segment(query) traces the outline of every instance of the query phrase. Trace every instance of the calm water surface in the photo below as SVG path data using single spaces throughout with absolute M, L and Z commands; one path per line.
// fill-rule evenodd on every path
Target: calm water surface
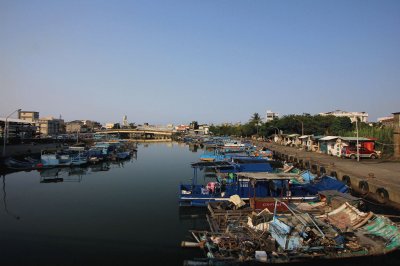
M 193 176 L 189 163 L 198 160 L 199 153 L 190 151 L 188 147 L 174 143 L 139 145 L 136 159 L 120 164 L 112 164 L 110 171 L 100 171 L 96 168 L 76 169 L 54 169 L 40 173 L 36 171 L 14 173 L 1 177 L 3 186 L 2 197 L 3 201 L 0 210 L 0 247 L 2 264 L 15 265 L 69 265 L 73 264 L 88 265 L 106 264 L 113 265 L 140 265 L 149 264 L 182 265 L 184 259 L 202 256 L 199 250 L 182 250 L 179 243 L 187 237 L 189 228 L 206 226 L 204 220 L 189 219 L 178 210 L 178 185 L 180 181 L 186 181 Z M 55 183 L 40 183 L 51 176 L 55 177 L 57 170 L 59 178 L 63 178 L 63 182 Z
M 193 173 L 189 163 L 199 160 L 200 152 L 194 152 L 187 146 L 174 143 L 139 145 L 136 158 L 121 164 L 111 164 L 109 171 L 101 171 L 101 167 L 51 169 L 40 173 L 36 171 L 12 173 L 1 178 L 2 186 L 0 210 L 0 265 L 182 265 L 184 260 L 204 256 L 202 251 L 195 249 L 180 249 L 180 242 L 188 238 L 188 229 L 206 229 L 207 225 L 203 215 L 195 219 L 178 207 L 178 186 L 181 181 L 187 181 L 192 177 Z M 400 260 L 399 252 L 391 256 L 333 261 L 316 261 L 294 265 L 347 265 L 397 265 Z M 63 182 L 53 183 L 43 183 L 49 178 L 57 177 L 57 173 L 59 178 L 63 178 Z

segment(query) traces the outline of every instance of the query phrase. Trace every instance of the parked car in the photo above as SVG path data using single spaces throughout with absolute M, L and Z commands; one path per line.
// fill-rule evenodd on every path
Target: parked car
M 345 158 L 356 159 L 357 157 L 357 148 L 353 146 L 345 146 L 347 147 L 343 147 L 341 151 L 341 157 Z M 379 153 L 375 151 L 371 151 L 363 147 L 360 147 L 359 150 L 359 154 L 360 158 L 369 158 L 374 159 L 379 158 Z

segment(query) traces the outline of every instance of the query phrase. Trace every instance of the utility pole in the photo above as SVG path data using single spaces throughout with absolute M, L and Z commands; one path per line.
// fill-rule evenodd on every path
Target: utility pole
M 356 143 L 357 159 L 358 163 L 360 159 L 359 152 L 359 138 L 358 123 L 358 118 L 356 118 Z
M 295 118 L 293 119 L 296 120 L 300 122 L 302 127 L 301 130 L 302 136 L 304 136 L 304 124 L 302 120 Z

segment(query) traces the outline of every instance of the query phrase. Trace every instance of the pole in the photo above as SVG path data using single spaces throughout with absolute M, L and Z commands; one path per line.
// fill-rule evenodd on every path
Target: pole
M 302 127 L 301 129 L 302 137 L 304 134 L 304 124 L 302 120 L 295 118 L 292 119 L 296 120 L 300 122 Z
M 360 159 L 359 152 L 359 139 L 358 124 L 358 120 L 356 117 L 356 145 L 357 155 L 357 159 L 358 163 Z
M 304 125 L 303 121 L 300 121 L 302 125 L 302 136 L 304 136 Z
M 18 111 L 19 113 L 21 110 L 22 109 L 18 109 L 16 110 L 11 113 L 6 117 L 5 122 L 3 133 L 3 151 L 2 156 L 5 157 L 6 151 L 6 142 L 8 135 L 8 118 L 16 112 Z

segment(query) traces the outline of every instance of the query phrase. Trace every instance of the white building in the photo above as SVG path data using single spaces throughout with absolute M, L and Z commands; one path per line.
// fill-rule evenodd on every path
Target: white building
M 106 123 L 105 126 L 106 129 L 113 129 L 115 124 L 113 123 Z
M 268 110 L 266 111 L 265 122 L 269 122 L 279 117 L 279 114 L 271 111 L 272 110 Z
M 337 111 L 333 111 L 324 113 L 319 113 L 319 115 L 325 116 L 332 115 L 338 117 L 349 117 L 351 121 L 351 122 L 355 122 L 357 118 L 360 122 L 368 122 L 368 113 L 364 112 L 350 112 L 339 110 L 335 110 Z

